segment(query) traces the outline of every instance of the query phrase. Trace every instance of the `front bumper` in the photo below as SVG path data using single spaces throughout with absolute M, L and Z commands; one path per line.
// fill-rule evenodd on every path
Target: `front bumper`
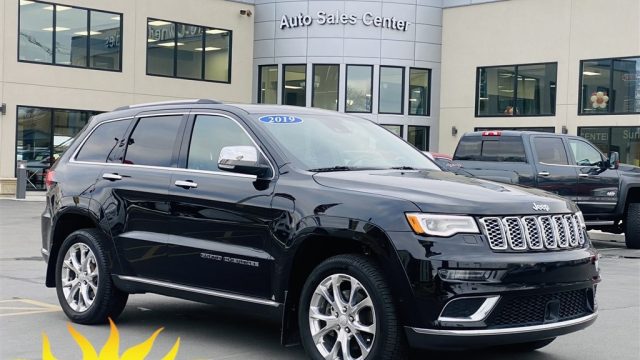
M 469 330 L 453 330 L 429 329 L 410 327 L 404 327 L 410 347 L 428 349 L 458 349 L 488 347 L 492 346 L 528 342 L 552 338 L 580 330 L 589 326 L 596 320 L 598 312 L 576 319 L 559 322 L 539 325 L 510 328 Z

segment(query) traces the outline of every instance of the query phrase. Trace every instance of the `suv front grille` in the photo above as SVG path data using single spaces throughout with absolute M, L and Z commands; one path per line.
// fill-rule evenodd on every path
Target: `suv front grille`
M 492 250 L 513 250 L 520 251 L 524 250 L 563 249 L 581 247 L 585 242 L 584 229 L 581 229 L 577 215 L 572 214 L 564 215 L 542 216 L 531 216 L 517 217 L 513 216 L 503 217 L 485 217 L 479 219 L 483 233 L 487 238 Z
M 594 312 L 594 292 L 590 289 L 575 290 L 548 294 L 509 297 L 503 298 L 489 317 L 487 321 L 487 326 L 492 327 L 514 327 L 539 325 L 552 322 L 565 321 L 586 316 Z

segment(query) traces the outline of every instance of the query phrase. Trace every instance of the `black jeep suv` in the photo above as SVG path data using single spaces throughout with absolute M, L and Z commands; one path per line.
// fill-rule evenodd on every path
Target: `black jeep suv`
M 596 252 L 586 235 L 583 217 L 572 202 L 546 192 L 445 173 L 419 151 L 371 121 L 333 112 L 299 107 L 224 104 L 206 100 L 132 106 L 94 117 L 47 175 L 47 205 L 42 217 L 43 254 L 48 263 L 45 285 L 56 288 L 62 308 L 71 320 L 83 324 L 101 323 L 122 313 L 129 294 L 151 292 L 198 301 L 259 308 L 281 317 L 283 343 L 301 342 L 312 359 L 401 359 L 409 348 L 467 348 L 505 345 L 527 351 L 545 346 L 558 336 L 582 329 L 596 321 L 596 285 L 600 280 Z

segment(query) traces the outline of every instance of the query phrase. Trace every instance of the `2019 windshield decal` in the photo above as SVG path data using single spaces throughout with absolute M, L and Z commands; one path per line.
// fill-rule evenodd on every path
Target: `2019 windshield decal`
M 263 116 L 259 118 L 260 121 L 264 123 L 273 124 L 293 124 L 302 123 L 303 121 L 302 119 L 294 116 L 280 115 L 266 115 L 268 116 Z

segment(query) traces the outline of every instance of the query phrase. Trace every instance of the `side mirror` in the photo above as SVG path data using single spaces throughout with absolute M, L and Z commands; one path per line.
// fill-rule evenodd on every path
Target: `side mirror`
M 218 161 L 218 167 L 220 170 L 242 174 L 255 175 L 260 179 L 270 175 L 271 169 L 268 165 L 260 162 L 258 152 L 256 148 L 252 146 L 229 146 L 227 147 L 223 147 L 220 153 Z
M 618 169 L 619 167 L 620 158 L 618 152 L 612 151 L 611 153 L 610 151 L 608 162 L 610 168 L 614 169 Z

